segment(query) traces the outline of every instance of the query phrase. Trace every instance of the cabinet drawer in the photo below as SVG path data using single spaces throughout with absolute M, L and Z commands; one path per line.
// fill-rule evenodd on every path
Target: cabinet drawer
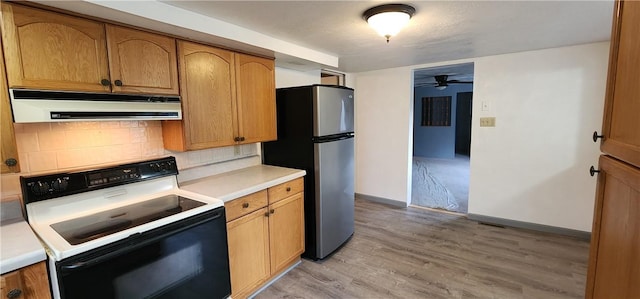
M 283 199 L 300 192 L 304 191 L 304 182 L 302 176 L 301 178 L 295 179 L 272 187 L 268 189 L 269 203 L 273 203 Z
M 230 201 L 225 203 L 227 222 L 228 222 L 266 206 L 268 202 L 267 197 L 267 190 L 263 190 L 258 192 L 247 195 Z

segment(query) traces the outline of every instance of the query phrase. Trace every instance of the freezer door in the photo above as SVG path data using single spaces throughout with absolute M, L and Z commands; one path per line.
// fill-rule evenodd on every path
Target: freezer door
M 313 100 L 314 118 L 314 136 L 323 136 L 344 133 L 354 132 L 354 103 L 353 90 L 342 88 L 326 86 L 314 86 L 314 96 Z
M 318 258 L 324 258 L 345 242 L 354 233 L 354 138 L 314 144 L 315 156 L 315 195 L 316 217 L 316 250 Z

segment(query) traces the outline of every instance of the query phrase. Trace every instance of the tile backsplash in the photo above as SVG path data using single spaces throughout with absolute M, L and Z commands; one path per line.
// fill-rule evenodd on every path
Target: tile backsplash
M 186 152 L 174 152 L 165 150 L 163 146 L 161 121 L 116 121 L 112 122 L 72 122 L 21 124 L 14 124 L 21 170 L 20 174 L 3 174 L 1 184 L 3 198 L 21 194 L 18 180 L 20 175 L 30 175 L 123 163 L 172 155 L 176 157 L 179 169 L 183 169 L 246 158 L 255 157 L 251 164 L 259 164 L 259 159 L 254 159 L 258 154 L 258 144 L 250 144 Z M 243 165 L 247 164 L 246 160 Z

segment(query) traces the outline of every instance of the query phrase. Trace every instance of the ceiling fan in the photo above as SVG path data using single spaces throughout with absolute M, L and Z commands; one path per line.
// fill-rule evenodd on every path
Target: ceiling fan
M 449 84 L 473 84 L 473 81 L 468 81 L 452 80 L 448 80 L 448 75 L 435 75 L 434 77 L 436 81 L 434 85 L 436 89 L 441 90 L 445 89 Z

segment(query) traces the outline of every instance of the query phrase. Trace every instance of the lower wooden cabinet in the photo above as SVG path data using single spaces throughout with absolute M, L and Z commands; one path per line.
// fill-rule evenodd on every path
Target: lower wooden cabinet
M 232 295 L 233 299 L 244 298 L 250 295 L 270 279 L 285 270 L 299 260 L 301 255 L 304 251 L 304 200 L 302 182 L 302 177 L 268 189 L 268 193 L 264 190 L 227 202 L 225 206 L 229 212 L 227 225 Z
M 269 252 L 269 223 L 268 218 L 264 215 L 268 212 L 266 207 L 231 222 L 227 224 L 228 237 L 229 259 L 231 274 L 232 297 L 237 298 L 241 294 L 249 295 L 247 293 L 256 288 L 267 280 L 270 275 Z
M 294 195 L 270 205 L 269 228 L 270 232 L 269 239 L 271 273 L 277 273 L 285 269 L 294 261 L 298 259 L 304 250 L 304 223 L 303 200 L 303 193 L 298 193 Z
M 597 190 L 587 282 L 586 298 L 640 298 L 640 284 L 638 280 L 640 276 L 640 169 L 607 156 L 601 156 L 600 160 Z
M 8 298 L 12 299 L 16 298 L 25 299 L 46 299 L 51 298 L 51 295 L 45 262 L 41 262 L 17 270 L 12 272 L 6 273 L 0 276 L 0 290 L 1 298 Z

